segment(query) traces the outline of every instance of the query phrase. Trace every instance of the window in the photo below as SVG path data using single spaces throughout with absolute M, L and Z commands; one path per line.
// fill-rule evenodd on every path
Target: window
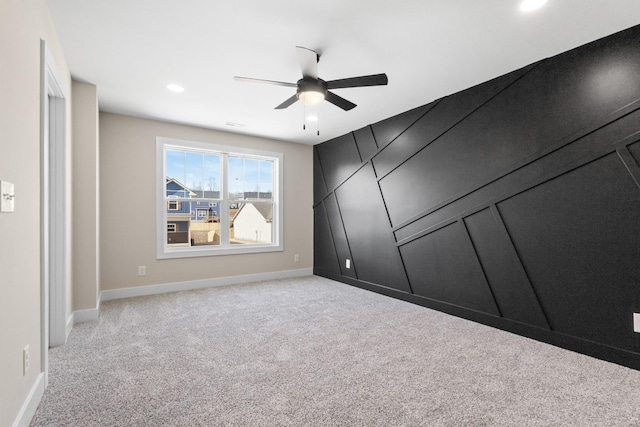
M 180 208 L 180 202 L 179 202 L 175 200 L 170 200 L 167 202 L 168 208 L 168 210 L 179 210 Z
M 158 137 L 157 145 L 157 258 L 168 258 L 279 251 L 283 250 L 282 227 L 282 154 L 164 138 Z

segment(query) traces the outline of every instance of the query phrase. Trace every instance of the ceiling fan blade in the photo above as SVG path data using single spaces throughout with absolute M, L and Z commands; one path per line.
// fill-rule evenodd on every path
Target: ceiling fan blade
M 284 109 L 288 107 L 297 101 L 298 99 L 297 95 L 294 95 L 289 98 L 276 107 L 274 108 L 277 109 Z
M 327 101 L 346 111 L 348 111 L 356 107 L 356 104 L 353 103 L 331 92 L 327 92 L 325 99 Z
M 356 77 L 334 80 L 327 82 L 327 88 L 330 89 L 357 87 L 369 86 L 386 85 L 388 84 L 388 79 L 385 73 L 380 74 L 371 75 Z
M 250 78 L 246 77 L 234 76 L 234 80 L 237 81 L 255 83 L 259 83 L 275 85 L 283 86 L 288 87 L 297 87 L 297 83 L 292 83 L 269 80 Z
M 310 78 L 316 80 L 318 79 L 318 73 L 317 64 L 319 60 L 319 55 L 313 50 L 298 46 L 296 46 L 297 55 L 301 70 L 304 78 Z

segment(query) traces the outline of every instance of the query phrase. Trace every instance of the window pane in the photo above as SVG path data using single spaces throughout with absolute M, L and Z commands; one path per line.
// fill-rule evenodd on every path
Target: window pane
M 244 198 L 244 180 L 243 173 L 244 163 L 242 158 L 228 156 L 228 184 L 229 200 L 236 200 Z
M 183 185 L 185 173 L 185 159 L 184 152 L 180 151 L 166 150 L 166 180 L 167 182 L 166 195 L 170 197 L 185 197 L 185 194 Z
M 193 246 L 216 245 L 220 245 L 220 222 L 214 222 L 183 220 L 186 218 L 172 218 L 171 223 L 167 222 L 167 243 L 169 247 L 188 247 Z
M 180 151 L 168 150 L 166 152 L 166 171 L 167 177 L 173 178 L 180 181 L 184 181 L 184 152 Z
M 221 172 L 221 159 L 220 155 L 214 154 L 208 154 L 185 151 L 167 150 L 166 154 L 167 196 L 171 197 L 188 198 L 209 198 L 220 199 Z
M 250 200 L 257 199 L 259 190 L 258 179 L 258 169 L 259 161 L 255 159 L 244 159 L 244 199 Z
M 273 161 L 261 160 L 259 166 L 260 170 L 259 177 L 259 189 L 260 187 L 259 199 L 264 200 L 272 200 L 273 196 L 273 173 L 274 163 Z
M 231 219 L 230 232 L 230 244 L 267 244 L 273 242 L 273 228 L 272 224 L 273 214 L 273 205 L 270 203 L 247 203 L 233 204 L 230 205 L 229 214 Z
M 230 200 L 272 200 L 273 186 L 273 173 L 274 165 L 273 161 L 255 159 L 229 156 L 229 194 Z
M 167 242 L 168 246 L 172 247 L 179 246 L 188 246 L 189 242 L 188 221 L 180 221 L 176 218 L 171 221 L 171 227 L 167 224 Z
M 190 242 L 191 246 L 220 245 L 220 222 L 214 222 L 206 216 L 205 216 L 196 221 L 192 221 L 190 224 Z
M 200 153 L 185 152 L 185 172 L 186 174 L 184 183 L 191 192 L 191 197 L 203 197 L 203 163 L 204 155 Z
M 204 157 L 204 168 L 203 173 L 204 187 L 203 189 L 205 198 L 211 198 L 218 199 L 220 198 L 221 170 L 220 166 L 221 162 L 220 156 L 216 155 L 206 154 Z

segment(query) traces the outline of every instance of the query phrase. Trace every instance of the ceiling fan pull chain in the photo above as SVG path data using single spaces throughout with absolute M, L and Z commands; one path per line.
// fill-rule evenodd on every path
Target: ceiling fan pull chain
M 306 130 L 306 106 L 307 105 L 303 104 L 303 130 Z
M 320 115 L 319 110 L 320 112 L 320 108 L 318 105 L 317 112 L 317 136 L 321 135 L 320 134 L 319 131 Z

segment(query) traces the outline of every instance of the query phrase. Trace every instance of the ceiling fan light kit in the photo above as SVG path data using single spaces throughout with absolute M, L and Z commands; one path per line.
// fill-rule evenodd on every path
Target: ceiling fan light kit
M 311 106 L 319 104 L 321 101 L 325 100 L 327 92 L 327 83 L 321 79 L 313 80 L 300 79 L 297 84 L 297 98 L 307 106 Z
M 302 101 L 306 106 L 310 106 L 315 105 L 325 100 L 346 111 L 353 109 L 357 105 L 329 91 L 333 89 L 350 88 L 357 87 L 387 85 L 388 81 L 386 74 L 379 74 L 355 77 L 329 81 L 324 81 L 318 77 L 317 66 L 320 57 L 318 53 L 313 50 L 298 46 L 296 48 L 298 59 L 303 76 L 296 84 L 276 81 L 235 76 L 234 79 L 238 81 L 261 83 L 290 87 L 296 87 L 296 94 L 292 96 L 274 108 L 277 109 L 283 109 L 288 107 L 298 100 Z

